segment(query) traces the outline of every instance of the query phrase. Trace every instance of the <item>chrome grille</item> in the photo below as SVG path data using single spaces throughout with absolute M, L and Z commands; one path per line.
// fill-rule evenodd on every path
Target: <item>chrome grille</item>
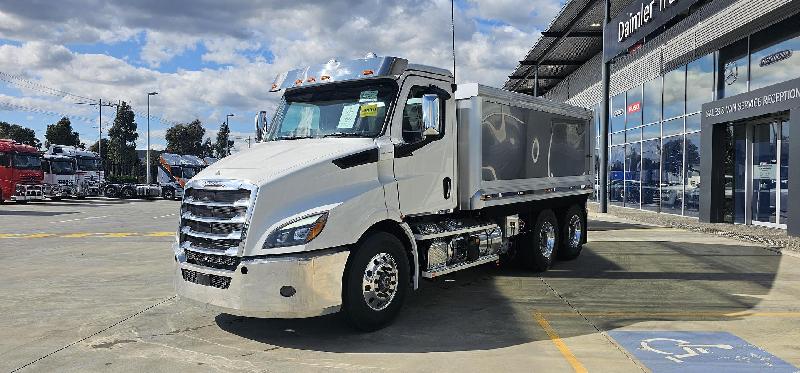
M 234 255 L 230 250 L 237 249 L 246 237 L 248 212 L 254 197 L 255 189 L 237 182 L 231 182 L 221 189 L 203 189 L 190 184 L 185 191 L 181 211 L 181 223 L 179 233 L 180 246 L 188 253 L 191 249 L 197 252 L 209 251 L 226 252 L 227 256 Z M 194 264 L 217 268 L 212 265 L 214 261 L 204 260 Z
M 227 270 L 235 270 L 240 262 L 240 258 L 238 257 L 223 255 L 215 255 L 187 250 L 185 251 L 186 257 L 186 261 L 189 263 L 201 266 Z
M 186 269 L 182 269 L 182 276 L 184 280 L 190 282 L 201 285 L 210 286 L 221 289 L 225 289 L 229 288 L 231 279 L 230 277 L 220 276 L 212 274 L 207 274 L 194 271 Z

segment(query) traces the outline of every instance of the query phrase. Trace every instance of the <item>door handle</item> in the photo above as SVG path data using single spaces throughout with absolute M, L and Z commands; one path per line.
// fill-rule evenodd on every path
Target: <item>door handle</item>
M 448 199 L 450 198 L 452 182 L 450 178 L 448 177 L 447 177 L 443 179 L 443 193 L 444 199 Z

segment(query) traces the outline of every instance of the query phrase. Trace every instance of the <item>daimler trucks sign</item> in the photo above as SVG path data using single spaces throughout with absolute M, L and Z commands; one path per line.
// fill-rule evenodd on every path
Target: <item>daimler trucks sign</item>
M 667 22 L 700 0 L 636 0 L 627 7 L 605 27 L 604 34 L 604 60 L 608 61 L 634 45 L 659 27 L 663 26 Z

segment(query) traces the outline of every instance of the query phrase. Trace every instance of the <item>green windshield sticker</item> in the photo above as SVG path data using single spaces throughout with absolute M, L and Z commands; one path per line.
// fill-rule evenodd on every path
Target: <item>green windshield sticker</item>
M 360 94 L 359 102 L 373 102 L 377 101 L 378 90 L 371 90 L 369 91 L 362 91 Z
M 352 104 L 350 105 L 345 105 L 342 110 L 342 111 L 337 128 L 344 129 L 349 129 L 353 127 L 357 118 L 358 113 L 360 104 Z
M 376 104 L 367 104 L 361 106 L 359 116 L 362 117 L 376 117 L 377 115 L 378 109 L 378 105 Z

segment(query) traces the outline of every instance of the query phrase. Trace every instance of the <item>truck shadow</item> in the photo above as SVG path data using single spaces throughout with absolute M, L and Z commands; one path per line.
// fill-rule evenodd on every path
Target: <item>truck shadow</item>
M 61 215 L 76 214 L 81 213 L 78 211 L 37 211 L 15 210 L 0 210 L 0 216 L 30 216 L 49 217 Z
M 521 270 L 485 266 L 455 273 L 432 282 L 423 281 L 420 290 L 410 297 L 395 324 L 374 333 L 359 333 L 350 329 L 338 315 L 304 319 L 260 319 L 221 314 L 216 317 L 216 324 L 227 332 L 268 345 L 305 350 L 358 353 L 429 352 L 484 350 L 513 346 L 549 338 L 533 318 L 534 312 L 541 312 L 564 338 L 596 333 L 595 326 L 604 331 L 647 321 L 735 320 L 726 313 L 746 311 L 754 307 L 772 289 L 782 257 L 759 247 L 678 242 L 643 242 L 601 241 L 587 244 L 582 255 L 577 260 L 557 262 L 552 270 L 542 274 Z M 575 310 L 580 310 L 590 321 L 580 318 Z

